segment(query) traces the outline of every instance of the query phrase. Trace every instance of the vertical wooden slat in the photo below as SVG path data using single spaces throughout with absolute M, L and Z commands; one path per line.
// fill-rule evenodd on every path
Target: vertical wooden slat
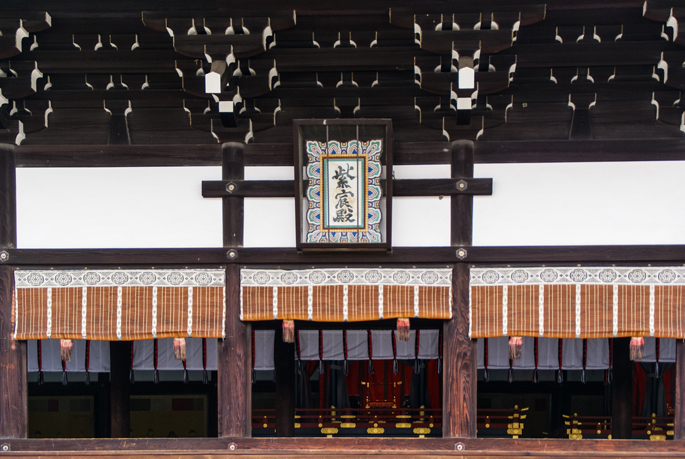
M 445 322 L 443 337 L 443 437 L 449 438 L 458 437 L 476 437 L 476 396 L 477 368 L 476 341 L 468 338 L 469 312 L 469 269 L 467 263 L 459 263 L 454 265 L 453 278 L 453 318 Z M 472 196 L 458 195 L 451 198 L 451 240 L 453 246 L 470 247 L 472 242 L 472 218 L 473 200 Z M 452 178 L 473 178 L 473 141 L 455 141 L 452 146 Z
M 295 351 L 294 344 L 284 342 L 282 338 L 282 330 L 276 329 L 274 343 L 274 357 L 276 389 L 276 437 L 290 437 L 294 436 L 295 408 Z
M 251 433 L 251 394 L 250 373 L 251 352 L 250 327 L 239 319 L 239 269 L 237 265 L 230 265 L 226 271 L 226 283 L 227 287 L 226 298 L 227 303 L 226 322 L 226 338 L 218 343 L 218 413 L 218 431 L 220 437 L 249 437 Z
M 226 271 L 226 339 L 219 341 L 218 351 L 218 381 L 217 385 L 218 411 L 218 434 L 222 437 L 249 437 L 251 433 L 251 395 L 250 372 L 251 353 L 250 326 L 240 320 L 240 277 L 238 265 L 230 265 Z M 223 240 L 225 248 L 243 247 L 243 198 L 230 196 L 223 199 Z M 223 162 L 222 179 L 227 180 L 240 180 L 244 179 L 243 145 L 238 143 L 227 143 L 222 146 Z
M 110 437 L 115 438 L 126 438 L 130 437 L 130 379 L 129 379 L 131 364 L 131 342 L 127 341 L 112 341 L 110 344 Z
M 675 393 L 675 412 L 674 435 L 674 440 L 685 440 L 685 341 L 678 339 L 676 346 L 676 365 L 675 369 L 676 375 L 676 383 L 674 387 Z
M 0 249 L 11 249 L 16 248 L 16 179 L 15 156 L 13 146 L 4 144 L 0 144 Z
M 0 438 L 27 438 L 28 428 L 27 401 L 26 341 L 14 341 L 12 335 L 12 308 L 13 274 L 12 268 L 5 266 L 0 266 Z
M 633 363 L 630 359 L 629 349 L 630 343 L 630 338 L 614 338 L 613 351 L 612 409 L 612 439 L 631 439 L 631 427 L 633 408 Z

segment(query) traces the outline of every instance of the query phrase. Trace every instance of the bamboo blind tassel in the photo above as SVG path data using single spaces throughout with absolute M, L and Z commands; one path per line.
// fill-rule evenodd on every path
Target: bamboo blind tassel
M 632 337 L 630 343 L 630 359 L 634 361 L 643 359 L 644 351 L 644 337 Z
M 295 324 L 293 320 L 284 320 L 282 326 L 283 342 L 288 343 L 295 343 Z
M 510 337 L 509 342 L 509 360 L 517 360 L 521 359 L 522 348 L 523 342 L 523 337 Z
M 409 341 L 410 331 L 410 320 L 407 318 L 397 318 L 397 339 L 400 341 Z
M 71 357 L 73 348 L 73 344 L 72 340 L 68 339 L 60 339 L 60 350 L 61 358 L 63 362 L 67 362 L 71 360 Z
M 174 355 L 177 360 L 186 362 L 186 343 L 185 338 L 175 338 L 173 343 Z

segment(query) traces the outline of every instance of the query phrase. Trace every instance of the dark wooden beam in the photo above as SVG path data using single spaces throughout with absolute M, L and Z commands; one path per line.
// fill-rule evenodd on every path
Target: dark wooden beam
M 113 438 L 130 438 L 130 380 L 131 358 L 131 342 L 127 341 L 115 341 L 110 343 L 110 436 Z
M 250 379 L 251 347 L 251 330 L 249 324 L 240 320 L 240 274 L 238 265 L 230 265 L 226 270 L 226 338 L 219 341 L 218 368 L 218 433 L 220 437 L 249 437 L 251 433 L 251 383 Z M 243 242 L 243 198 L 230 196 L 223 198 L 223 238 L 225 259 L 231 259 L 230 254 L 236 254 L 235 249 L 225 250 L 234 247 L 241 247 Z M 222 146 L 223 163 L 222 168 L 222 179 L 227 180 L 242 180 L 244 176 L 243 144 L 228 143 Z
M 452 318 L 444 323 L 443 338 L 443 392 L 442 423 L 443 437 L 449 438 L 460 437 L 474 438 L 476 434 L 477 369 L 476 342 L 470 339 L 468 335 L 469 325 L 469 269 L 467 263 L 454 264 L 452 292 L 453 296 Z M 451 207 L 451 240 L 453 246 L 470 247 L 472 242 L 473 197 L 466 195 L 452 196 Z M 473 159 L 474 147 L 471 141 L 455 141 L 452 147 L 452 178 L 473 178 Z
M 597 140 L 480 141 L 474 143 L 474 160 L 475 164 L 490 163 L 578 162 L 613 161 L 662 161 L 685 160 L 685 138 L 657 138 L 653 139 Z M 143 167 L 166 166 L 219 166 L 222 161 L 221 146 L 217 144 L 202 144 L 198 145 L 26 145 L 14 147 L 17 167 Z M 451 148 L 448 142 L 394 142 L 394 164 L 451 164 Z M 253 143 L 244 146 L 244 162 L 246 166 L 277 166 L 292 165 L 292 143 L 265 144 Z
M 14 316 L 13 305 L 12 301 L 14 289 L 13 269 L 7 266 L 0 266 L 0 439 L 7 438 L 27 438 L 28 432 L 28 409 L 27 396 L 28 392 L 26 360 L 26 341 L 17 341 L 13 340 Z
M 630 439 L 632 433 L 631 428 L 633 409 L 633 367 L 634 363 L 630 360 L 629 350 L 630 342 L 630 338 L 614 338 L 613 343 L 613 376 L 611 389 L 612 403 L 612 439 Z
M 15 157 L 14 148 L 10 145 L 0 144 L 0 249 L 11 249 L 16 247 L 16 180 Z M 5 260 L 0 259 L 0 263 Z
M 393 180 L 393 196 L 447 196 L 463 194 L 468 195 L 492 195 L 492 179 L 456 178 L 449 179 L 427 179 L 405 180 Z M 202 181 L 202 194 L 204 198 L 233 196 L 240 197 L 293 197 L 295 193 L 294 188 L 294 181 L 221 180 L 223 181 Z
M 299 252 L 293 248 L 233 248 L 232 257 L 227 248 L 170 249 L 8 249 L 9 263 L 22 268 L 49 267 L 57 268 L 61 267 L 134 266 L 141 267 L 165 265 L 172 266 L 212 266 L 230 264 L 282 265 L 345 264 L 411 263 L 448 264 L 458 262 L 457 247 L 398 247 L 386 252 Z M 515 247 L 466 247 L 464 262 L 471 264 L 503 265 L 512 264 L 568 264 L 603 265 L 636 263 L 641 265 L 651 263 L 656 265 L 681 264 L 685 263 L 685 245 L 644 246 L 565 246 Z
M 276 329 L 274 343 L 274 357 L 276 392 L 276 437 L 291 437 L 295 436 L 295 349 L 294 343 L 287 343 L 283 341 L 283 335 L 282 330 Z M 279 320 L 276 324 L 282 324 Z
M 674 370 L 676 374 L 674 390 L 675 392 L 675 406 L 674 439 L 677 440 L 685 440 L 685 341 L 678 339 L 676 342 L 676 365 Z
M 226 269 L 226 339 L 219 340 L 218 355 L 218 437 L 249 437 L 251 433 L 251 383 L 250 379 L 251 345 L 251 330 L 248 324 L 240 320 L 240 275 L 238 266 L 232 265 Z

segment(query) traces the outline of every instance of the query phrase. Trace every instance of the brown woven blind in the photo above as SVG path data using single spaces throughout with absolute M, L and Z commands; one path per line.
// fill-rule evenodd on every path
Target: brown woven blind
M 685 267 L 644 268 L 640 267 L 570 267 L 566 268 L 485 268 L 471 269 L 470 284 L 471 306 L 470 336 L 475 339 L 505 336 L 525 336 L 559 338 L 599 338 L 641 336 L 652 336 L 662 338 L 685 338 Z
M 340 269 L 282 270 L 261 270 L 241 269 L 241 319 L 247 321 L 274 320 L 305 320 L 327 322 L 367 321 L 396 318 L 451 319 L 451 269 L 371 269 L 345 268 Z
M 103 270 L 51 271 L 15 271 L 15 340 L 44 339 L 135 340 L 175 337 L 223 338 L 224 334 L 225 314 L 225 274 L 223 270 Z

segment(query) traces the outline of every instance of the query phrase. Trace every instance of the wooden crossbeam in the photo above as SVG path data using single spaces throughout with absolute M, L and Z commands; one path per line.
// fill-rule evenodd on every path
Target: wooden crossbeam
M 405 180 L 393 180 L 393 196 L 446 196 L 462 194 L 467 195 L 492 195 L 492 179 L 454 178 L 452 179 L 427 179 Z M 202 181 L 202 197 L 209 198 L 232 196 L 251 197 L 294 197 L 294 181 L 272 181 L 224 180 L 222 181 Z

